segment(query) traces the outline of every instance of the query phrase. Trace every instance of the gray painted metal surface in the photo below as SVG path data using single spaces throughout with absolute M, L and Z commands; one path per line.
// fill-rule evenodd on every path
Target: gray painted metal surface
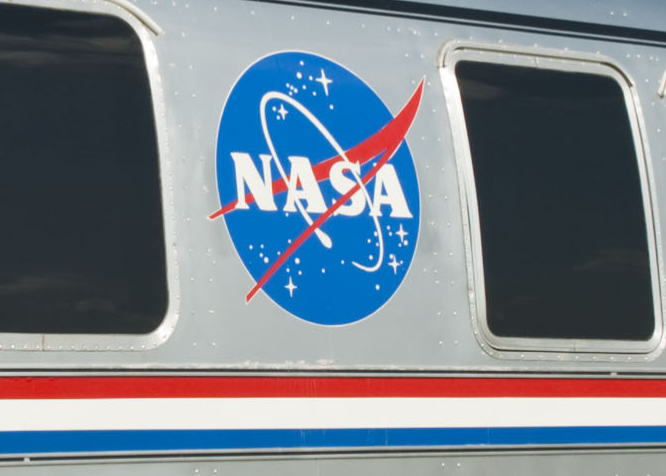
M 3 346 L 3 368 L 78 368 L 84 360 L 86 368 L 283 369 L 458 371 L 546 370 L 551 371 L 654 371 L 664 367 L 661 352 L 644 356 L 623 354 L 521 353 L 510 363 L 478 345 L 471 324 L 459 188 L 450 122 L 438 69 L 438 52 L 447 39 L 469 39 L 495 44 L 538 46 L 607 56 L 629 72 L 636 84 L 640 111 L 643 117 L 656 195 L 655 220 L 661 222 L 659 202 L 663 191 L 658 182 L 666 149 L 662 137 L 666 105 L 657 92 L 666 65 L 662 46 L 607 39 L 607 35 L 525 31 L 469 20 L 462 24 L 450 18 L 415 19 L 381 15 L 364 10 L 357 13 L 306 5 L 294 6 L 240 0 L 216 3 L 147 2 L 138 6 L 165 31 L 157 36 L 147 30 L 139 19 L 110 2 L 48 1 L 48 6 L 104 12 L 121 16 L 134 26 L 144 42 L 156 109 L 163 176 L 166 236 L 168 253 L 170 308 L 164 325 L 153 336 L 136 338 L 118 337 L 5 335 L 0 341 Z M 290 50 L 312 51 L 342 63 L 369 82 L 395 115 L 420 79 L 426 77 L 422 106 L 407 137 L 418 172 L 422 204 L 421 233 L 413 264 L 402 286 L 388 304 L 373 316 L 355 324 L 329 328 L 294 319 L 261 294 L 248 306 L 242 297 L 253 284 L 233 248 L 223 220 L 210 221 L 206 217 L 219 208 L 215 175 L 215 146 L 221 112 L 231 87 L 248 65 L 269 53 Z M 596 23 L 596 19 L 581 8 L 580 19 Z
M 73 476 L 94 473 L 101 476 L 123 474 L 210 475 L 232 474 L 237 475 L 312 474 L 326 476 L 344 473 L 352 476 L 369 474 L 400 475 L 414 474 L 454 476 L 512 474 L 516 475 L 573 476 L 592 476 L 614 474 L 630 476 L 643 476 L 661 474 L 664 455 L 658 452 L 642 451 L 627 453 L 606 452 L 582 452 L 517 454 L 495 453 L 485 454 L 379 455 L 295 458 L 209 459 L 150 461 L 114 461 L 103 464 L 87 462 L 71 463 L 41 463 L 37 462 L 6 465 L 0 468 L 0 474 L 26 475 L 68 474 Z

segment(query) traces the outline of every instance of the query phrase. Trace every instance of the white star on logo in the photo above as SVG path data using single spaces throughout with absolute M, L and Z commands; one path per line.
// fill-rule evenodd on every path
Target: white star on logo
M 289 290 L 290 296 L 291 297 L 293 297 L 293 292 L 296 288 L 297 290 L 297 286 L 293 284 L 291 276 L 289 278 L 289 283 L 286 285 L 284 287 Z
M 407 234 L 408 236 L 408 232 L 404 231 L 402 224 L 400 224 L 400 226 L 399 231 L 396 232 L 396 236 L 397 234 L 400 238 L 401 242 L 404 242 L 404 238 Z
M 396 259 L 395 255 L 391 255 L 392 262 L 391 260 L 388 264 L 388 265 L 393 268 L 394 272 L 394 274 L 397 274 L 397 269 L 400 264 Z
M 315 81 L 320 82 L 322 85 L 324 89 L 325 95 L 328 96 L 329 94 L 328 89 L 328 85 L 334 82 L 326 77 L 323 69 L 321 69 L 321 75 L 320 77 L 315 79 Z
M 276 112 L 278 112 L 284 121 L 285 117 L 288 113 L 289 112 L 285 109 L 283 104 L 281 104 L 279 110 Z

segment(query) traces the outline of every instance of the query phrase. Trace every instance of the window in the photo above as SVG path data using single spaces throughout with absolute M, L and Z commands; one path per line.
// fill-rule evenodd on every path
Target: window
M 164 318 L 167 305 L 166 270 L 159 169 L 151 93 L 141 43 L 133 29 L 126 22 L 111 16 L 0 4 L 0 212 L 0 333 L 109 334 L 146 334 L 157 328 Z
M 490 51 L 477 47 L 459 48 L 445 60 L 449 76 L 457 85 L 452 111 L 460 116 L 462 130 L 468 132 L 461 156 L 463 160 L 474 266 L 477 295 L 478 319 L 486 339 L 493 347 L 510 349 L 591 350 L 626 352 L 651 350 L 661 333 L 658 284 L 652 220 L 643 149 L 628 81 L 617 68 L 597 57 L 557 57 L 556 52 L 539 50 Z

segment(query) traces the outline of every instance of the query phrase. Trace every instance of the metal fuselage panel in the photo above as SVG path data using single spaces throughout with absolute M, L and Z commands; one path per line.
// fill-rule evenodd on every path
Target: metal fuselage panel
M 653 222 L 656 305 L 661 310 L 661 234 L 666 166 L 666 100 L 658 94 L 666 70 L 666 38 L 648 2 L 615 8 L 573 5 L 559 13 L 544 5 L 494 7 L 403 2 L 164 1 L 98 2 L 24 0 L 19 4 L 109 14 L 127 20 L 142 41 L 150 82 L 160 162 L 169 304 L 164 323 L 148 335 L 0 334 L 0 405 L 8 416 L 0 433 L 0 452 L 8 456 L 4 470 L 12 474 L 52 472 L 203 474 L 231 471 L 241 474 L 281 473 L 429 473 L 598 474 L 658 474 L 666 438 L 666 360 L 661 319 L 652 348 L 593 349 L 495 348 L 484 338 L 476 320 L 474 271 L 467 202 L 456 141 L 461 141 L 443 73 L 442 52 L 454 41 L 506 47 L 559 52 L 567 61 L 605 58 L 628 78 L 636 108 L 635 134 L 644 146 L 646 196 Z M 287 164 L 302 171 L 301 188 L 312 172 L 322 187 L 336 188 L 334 167 L 317 169 L 303 144 L 319 133 L 330 146 L 330 157 L 349 155 L 369 165 L 379 162 L 398 133 L 397 152 L 405 163 L 380 176 L 385 188 L 374 188 L 368 176 L 368 206 L 344 216 L 330 210 L 328 239 L 313 228 L 335 204 L 325 192 L 322 210 L 314 193 L 289 203 L 289 177 L 283 173 L 283 193 L 272 198 L 280 179 L 275 168 L 271 193 L 252 177 L 267 178 L 258 156 L 275 157 L 281 149 L 265 140 L 272 123 L 300 113 L 309 123 L 290 139 Z M 367 297 L 343 280 L 314 290 L 304 307 L 290 307 L 288 299 L 308 284 L 299 269 L 330 275 L 334 265 L 369 269 L 377 261 L 387 275 L 362 293 L 381 292 L 401 265 L 403 275 L 385 299 L 360 310 L 352 304 Z M 301 229 L 279 248 L 262 251 L 283 229 L 258 226 L 248 234 L 234 218 L 247 211 L 237 203 L 224 211 L 229 184 L 242 182 L 256 193 L 246 210 L 300 219 Z M 276 63 L 301 60 L 305 77 L 294 62 L 294 81 L 261 98 L 262 104 L 238 101 Z M 326 101 L 325 110 L 348 107 L 349 123 L 329 127 L 323 115 L 296 98 L 305 95 Z M 264 131 L 237 130 L 236 117 L 261 125 Z M 335 97 L 337 87 L 353 87 L 359 98 Z M 279 279 L 282 298 L 270 293 L 270 281 Z M 75 455 L 87 460 L 68 467 L 61 460 Z M 241 237 L 252 233 L 256 241 L 240 250 Z M 353 214 L 357 226 L 333 228 Z M 383 201 L 382 213 L 372 213 L 371 199 Z M 351 252 L 341 258 L 335 246 L 343 241 Z M 307 261 L 332 263 L 315 270 L 306 268 Z M 228 143 L 246 134 L 261 140 Z M 157 461 L 116 459 L 149 455 Z M 351 152 L 361 143 L 375 152 Z M 166 461 L 174 452 L 190 460 Z M 305 62 L 318 65 L 307 73 Z

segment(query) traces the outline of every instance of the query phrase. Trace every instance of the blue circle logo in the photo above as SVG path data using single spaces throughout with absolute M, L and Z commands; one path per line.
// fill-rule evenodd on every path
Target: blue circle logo
M 209 217 L 213 219 L 223 216 L 235 247 L 245 267 L 256 283 L 244 298 L 249 302 L 261 290 L 279 306 L 296 317 L 322 325 L 350 324 L 371 315 L 387 302 L 400 286 L 412 262 L 419 232 L 420 208 L 418 181 L 411 153 L 404 138 L 417 113 L 423 89 L 422 81 L 395 117 L 374 91 L 351 71 L 329 59 L 303 52 L 283 52 L 264 57 L 250 66 L 238 79 L 225 104 L 220 124 L 217 146 L 217 178 L 221 208 Z

